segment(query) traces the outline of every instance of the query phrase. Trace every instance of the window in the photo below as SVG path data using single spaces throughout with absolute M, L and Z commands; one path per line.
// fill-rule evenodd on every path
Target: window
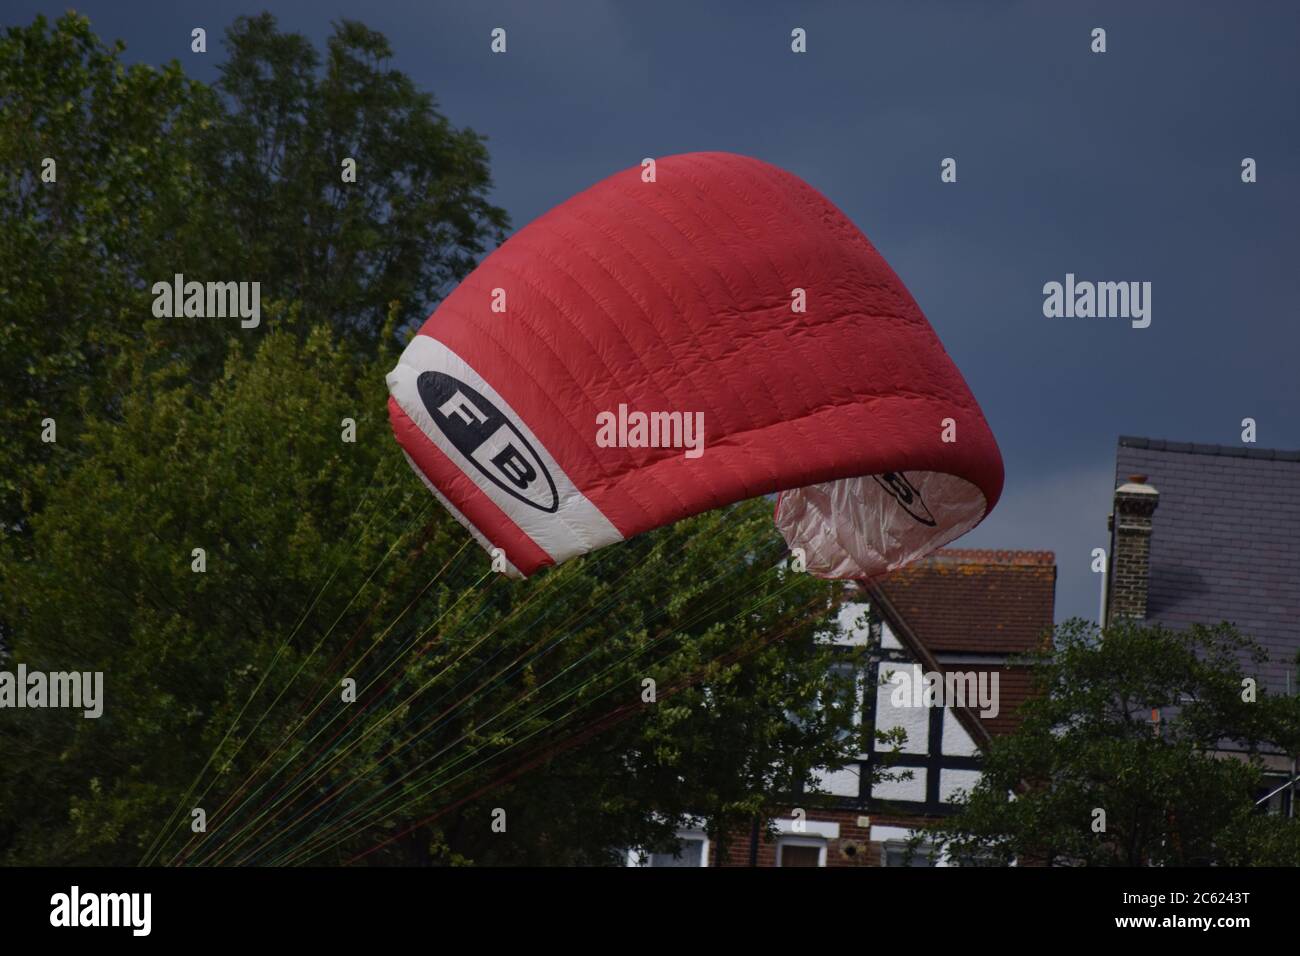
M 704 840 L 691 838 L 682 840 L 680 853 L 675 855 L 669 852 L 649 854 L 647 865 L 653 867 L 699 867 L 704 865 Z
M 836 683 L 835 694 L 819 700 L 820 704 L 828 709 L 838 711 L 849 711 L 851 724 L 854 728 L 860 724 L 862 716 L 861 677 L 857 665 L 850 662 L 834 662 L 830 668 L 832 678 Z M 844 729 L 837 736 L 838 740 L 843 740 L 852 734 L 852 730 Z
M 1288 776 L 1276 774 L 1267 774 L 1263 776 L 1263 788 L 1255 795 L 1257 811 L 1270 815 L 1289 816 L 1292 796 L 1292 785 Z
M 836 738 L 841 741 L 853 735 L 861 723 L 863 713 L 862 676 L 860 667 L 851 660 L 831 662 L 829 669 L 827 685 L 818 691 L 813 706 L 817 712 L 849 716 L 849 726 L 840 730 Z M 794 712 L 786 711 L 786 718 L 801 729 L 806 729 L 809 723 Z
M 921 844 L 909 855 L 909 846 L 906 840 L 887 840 L 882 845 L 882 856 L 881 865 L 888 867 L 903 867 L 926 868 L 935 866 L 929 857 L 934 848 L 928 844 Z
M 991 849 L 981 848 L 961 854 L 950 856 L 950 865 L 961 867 L 1005 867 L 1010 865 L 1003 857 Z
M 824 867 L 826 863 L 826 840 L 817 838 L 781 837 L 777 844 L 777 867 Z
M 658 852 L 650 852 L 640 849 L 629 850 L 627 856 L 627 865 L 634 867 L 708 867 L 709 839 L 703 830 L 684 830 L 677 832 L 676 836 L 680 842 L 680 848 L 675 852 L 670 849 Z

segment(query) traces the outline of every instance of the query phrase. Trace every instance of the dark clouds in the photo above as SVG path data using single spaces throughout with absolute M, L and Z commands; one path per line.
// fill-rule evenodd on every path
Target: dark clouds
M 452 121 L 488 134 L 498 201 L 519 226 L 596 180 L 649 156 L 709 148 L 749 153 L 792 170 L 824 192 L 866 232 L 913 292 L 975 391 L 1003 448 L 1008 478 L 1003 504 L 962 546 L 1054 549 L 1060 566 L 1056 616 L 1096 615 L 1097 580 L 1088 570 L 1089 550 L 1104 543 L 1117 435 L 1235 444 L 1243 416 L 1258 419 L 1260 446 L 1300 448 L 1300 273 L 1296 260 L 1300 7 L 1283 3 L 1131 4 L 964 3 L 746 4 L 571 2 L 457 3 L 314 0 L 270 5 L 284 27 L 323 41 L 332 19 L 354 17 L 390 36 L 395 65 L 435 94 Z M 235 16 L 262 6 L 208 2 L 81 3 L 101 36 L 126 40 L 129 58 L 157 63 L 175 57 L 195 76 L 213 79 L 221 32 Z M 1141 331 L 1118 319 L 1045 319 L 1041 287 L 1068 272 L 1089 280 L 1153 282 L 1153 325 Z M 6 25 L 62 12 L 62 3 L 7 3 Z M 1259 161 L 1259 183 L 1242 185 L 1238 170 L 1245 155 Z M 489 30 L 508 29 L 509 54 L 489 55 Z M 208 28 L 207 57 L 189 53 L 189 30 Z M 958 161 L 958 184 L 939 183 L 939 162 L 950 155 Z M 1107 28 L 1109 53 L 1089 52 L 1089 30 Z M 808 54 L 788 52 L 793 26 L 808 30 Z

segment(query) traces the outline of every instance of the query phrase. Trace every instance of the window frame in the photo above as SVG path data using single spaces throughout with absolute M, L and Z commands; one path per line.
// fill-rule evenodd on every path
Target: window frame
M 782 867 L 783 851 L 786 846 L 814 847 L 819 850 L 817 868 L 825 868 L 827 864 L 827 856 L 828 840 L 823 836 L 800 834 L 781 834 L 776 840 L 776 867 Z
M 707 833 L 701 829 L 682 829 L 675 832 L 676 837 L 680 842 L 694 841 L 702 843 L 699 867 L 707 868 L 709 864 L 710 841 Z M 653 852 L 638 848 L 628 849 L 627 866 L 637 868 L 655 868 L 652 862 Z

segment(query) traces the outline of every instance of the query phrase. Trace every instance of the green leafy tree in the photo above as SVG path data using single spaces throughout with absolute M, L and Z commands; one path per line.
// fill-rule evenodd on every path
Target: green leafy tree
M 7 863 L 615 863 L 624 845 L 665 846 L 686 816 L 707 816 L 720 833 L 795 791 L 813 767 L 835 767 L 865 747 L 848 708 L 817 708 L 853 682 L 828 668 L 834 653 L 821 639 L 838 598 L 835 586 L 781 569 L 782 547 L 763 501 L 712 512 L 516 583 L 501 576 L 409 470 L 386 424 L 384 378 L 403 334 L 503 231 L 506 216 L 484 200 L 490 185 L 482 138 L 451 126 L 405 76 L 384 66 L 386 41 L 354 22 L 338 25 L 323 62 L 301 36 L 279 33 L 269 15 L 236 21 L 216 89 L 186 79 L 178 67 L 124 66 L 77 15 L 9 30 L 0 42 L 0 151 L 10 184 L 0 201 L 0 255 L 6 263 L 0 343 L 5 455 L 0 458 L 0 630 L 14 662 L 42 671 L 104 672 L 103 717 L 58 710 L 9 710 L 0 726 L 0 859 Z M 192 279 L 261 281 L 263 325 L 152 317 L 150 285 L 179 272 Z M 56 418 L 58 442 L 40 442 L 40 420 Z M 58 160 L 57 181 L 40 181 L 45 155 Z M 357 159 L 357 183 L 342 182 L 343 158 Z M 194 809 L 205 811 L 206 832 L 191 830 Z
M 8 28 L 0 42 L 0 249 L 0 424 L 6 451 L 0 458 L 0 535 L 23 534 L 55 469 L 71 463 L 86 412 L 116 414 L 124 382 L 111 379 L 107 357 L 141 345 L 153 304 L 152 286 L 179 273 L 198 281 L 258 281 L 264 301 L 298 302 L 300 310 L 279 309 L 277 321 L 304 338 L 319 323 L 345 331 L 357 345 L 373 344 L 394 301 L 400 327 L 425 317 L 446 290 L 503 236 L 507 215 L 485 199 L 491 186 L 485 141 L 472 130 L 454 127 L 403 73 L 387 67 L 388 45 L 382 36 L 350 20 L 337 24 L 324 61 L 301 35 L 280 33 L 270 14 L 236 20 L 225 40 L 230 54 L 215 89 L 186 78 L 175 60 L 161 68 L 122 63 L 123 45 L 101 43 L 85 17 L 69 13 L 52 24 L 40 16 L 28 27 Z M 204 384 L 220 373 L 233 336 L 226 320 L 172 321 L 151 331 L 150 353 L 157 362 L 184 361 L 191 379 Z M 341 163 L 346 156 L 357 161 L 356 183 L 343 183 Z M 54 419 L 58 442 L 44 442 L 42 421 Z M 54 161 L 54 182 L 44 181 L 46 159 Z
M 238 18 L 225 38 L 229 53 L 216 88 L 227 108 L 210 132 L 206 169 L 213 187 L 222 190 L 221 212 L 235 232 L 241 273 L 259 279 L 276 297 L 301 302 L 304 316 L 373 339 L 384 324 L 389 302 L 399 302 L 399 325 L 423 320 L 437 300 L 476 265 L 479 256 L 503 239 L 508 217 L 485 199 L 491 187 L 485 139 L 470 129 L 457 129 L 438 111 L 433 95 L 417 90 L 408 76 L 387 66 L 392 51 L 385 37 L 352 20 L 336 24 L 324 61 L 303 35 L 279 32 L 273 15 Z M 344 182 L 344 159 L 356 162 L 355 182 Z
M 175 62 L 161 69 L 121 63 L 122 44 L 107 46 L 95 37 L 86 18 L 69 13 L 52 26 L 41 16 L 28 27 L 8 28 L 0 42 L 0 258 L 0 426 L 5 440 L 0 462 L 0 535 L 24 531 L 28 515 L 39 509 L 48 468 L 59 465 L 58 449 L 75 447 L 84 409 L 112 412 L 117 389 L 105 379 L 104 357 L 131 345 L 150 311 L 147 284 L 182 268 L 201 273 L 218 269 L 209 249 L 222 246 L 223 224 L 213 211 L 205 178 L 196 161 L 205 129 L 220 112 L 216 95 L 185 77 Z M 172 329 L 181 340 L 198 338 L 215 348 L 217 334 L 209 327 L 193 323 Z M 44 419 L 55 419 L 57 443 L 42 442 Z
M 1265 752 L 1300 752 L 1300 703 L 1293 697 L 1247 693 L 1242 660 L 1263 661 L 1261 648 L 1229 625 L 1194 626 L 1184 631 L 1124 622 L 1104 631 L 1077 619 L 1059 627 L 1053 645 L 1031 658 L 1037 695 L 1022 706 L 1019 728 L 990 745 L 979 784 L 959 799 L 960 813 L 919 837 L 956 857 L 988 862 L 1018 860 L 1064 865 L 1294 865 L 1300 861 L 1300 822 L 1261 814 L 1255 806 Z M 1239 751 L 1234 757 L 1215 753 L 1223 746 Z
M 0 565 L 4 605 L 15 610 L 15 657 L 34 669 L 105 672 L 105 716 L 95 721 L 65 711 L 11 711 L 0 736 L 0 850 L 8 863 L 344 863 L 374 848 L 366 862 L 604 863 L 628 845 L 663 845 L 686 816 L 707 815 L 720 833 L 794 790 L 815 766 L 841 766 L 865 746 L 850 709 L 817 705 L 851 690 L 852 680 L 832 673 L 825 635 L 837 601 L 835 586 L 781 568 L 782 545 L 762 500 L 707 514 L 516 583 L 490 571 L 487 559 L 414 478 L 388 432 L 382 374 L 392 355 L 358 362 L 355 350 L 321 327 L 302 344 L 291 333 L 271 331 L 254 350 L 233 349 L 218 380 L 201 390 L 180 363 L 161 365 L 146 358 L 115 372 L 129 382 L 118 419 L 89 419 L 80 440 L 87 449 L 49 491 L 48 504 L 32 521 L 32 558 Z M 191 834 L 189 813 L 196 806 L 208 814 L 208 834 Z M 342 701 L 343 678 L 357 680 L 357 703 Z M 504 834 L 489 826 L 497 807 L 508 811 Z M 346 418 L 356 420 L 356 442 L 342 440 Z

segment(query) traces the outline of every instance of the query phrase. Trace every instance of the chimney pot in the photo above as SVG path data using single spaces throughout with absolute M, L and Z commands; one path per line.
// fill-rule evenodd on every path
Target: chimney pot
M 1135 484 L 1146 484 L 1148 480 L 1148 476 L 1144 474 L 1134 474 L 1127 477 L 1129 481 Z

